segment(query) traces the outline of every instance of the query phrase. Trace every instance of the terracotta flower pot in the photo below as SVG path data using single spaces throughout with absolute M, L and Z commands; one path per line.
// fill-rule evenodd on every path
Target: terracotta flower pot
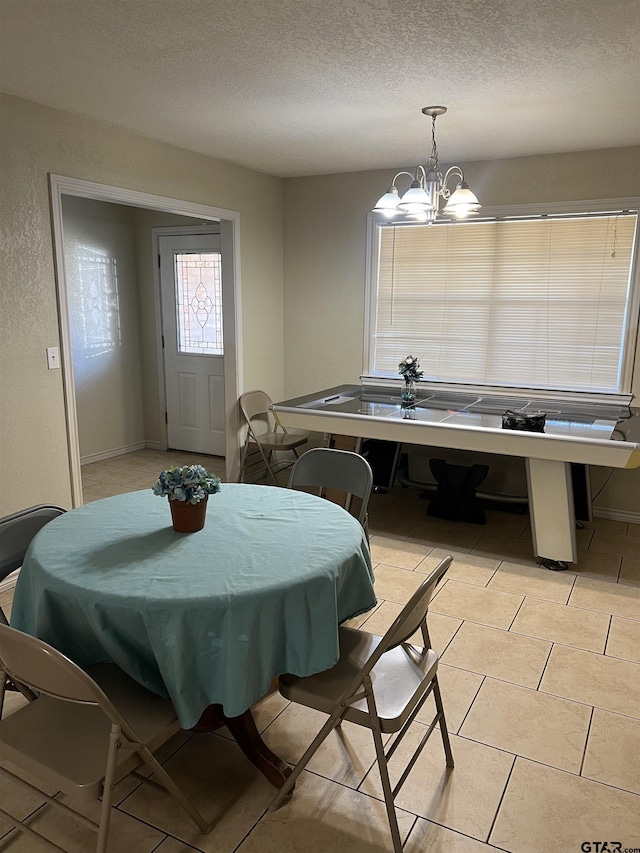
M 174 531 L 187 533 L 199 531 L 204 528 L 208 496 L 209 495 L 205 495 L 204 499 L 195 504 L 184 501 L 172 500 L 168 498 L 171 512 Z

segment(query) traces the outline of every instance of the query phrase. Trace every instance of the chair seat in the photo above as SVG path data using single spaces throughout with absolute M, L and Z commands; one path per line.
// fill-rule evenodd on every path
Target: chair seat
M 110 721 L 99 707 L 65 702 L 43 695 L 0 722 L 0 758 L 22 768 L 37 778 L 42 778 L 79 801 L 87 801 L 101 796 L 109 741 Z M 167 740 L 167 729 L 174 727 L 176 732 L 181 728 L 171 702 L 150 692 L 113 665 L 101 664 L 86 670 L 105 692 L 118 710 L 152 752 Z M 144 763 L 134 751 L 123 746 L 118 752 L 117 781 Z M 72 733 L 70 737 L 60 738 L 60 730 Z
M 290 450 L 307 442 L 307 436 L 298 434 L 270 432 L 266 432 L 256 436 L 256 440 L 265 450 Z
M 421 662 L 417 652 L 413 656 L 410 645 L 401 645 L 386 652 L 372 669 L 371 676 L 382 731 L 386 733 L 398 732 L 425 691 L 421 689 L 426 677 L 431 678 L 436 674 L 438 657 L 434 650 L 429 650 Z M 379 635 L 341 626 L 339 630 L 341 655 L 339 660 L 333 668 L 314 675 L 300 678 L 289 674 L 280 677 L 280 691 L 285 698 L 329 714 L 333 711 L 336 703 L 351 684 L 382 639 Z M 370 727 L 370 719 L 365 698 L 352 703 L 344 715 L 344 719 L 359 725 Z

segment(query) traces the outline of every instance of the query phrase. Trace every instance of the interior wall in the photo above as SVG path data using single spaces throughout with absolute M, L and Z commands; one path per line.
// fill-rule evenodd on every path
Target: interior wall
M 81 461 L 95 461 L 95 457 L 114 455 L 144 446 L 144 426 L 140 336 L 133 208 L 74 196 L 65 196 L 62 201 L 65 263 L 80 451 Z
M 285 393 L 288 398 L 343 383 L 356 383 L 363 370 L 366 228 L 368 213 L 402 165 L 398 169 L 285 179 L 284 185 L 285 223 L 284 243 L 285 249 Z M 640 196 L 640 146 L 614 149 L 463 164 L 466 179 L 485 206 Z M 630 472 L 616 471 L 598 497 L 596 507 L 611 511 L 640 513 L 640 469 Z M 640 396 L 640 357 L 637 357 L 633 386 L 636 397 Z M 609 471 L 594 470 L 595 492 Z
M 0 98 L 0 275 L 0 381 L 2 389 L 0 412 L 0 452 L 3 465 L 20 468 L 21 476 L 0 492 L 0 516 L 36 503 L 72 504 L 61 370 L 47 370 L 45 347 L 60 345 L 49 204 L 48 173 L 239 211 L 240 217 L 241 318 L 243 343 L 241 387 L 263 387 L 273 398 L 283 395 L 283 288 L 282 179 L 207 157 L 80 116 L 3 94 Z

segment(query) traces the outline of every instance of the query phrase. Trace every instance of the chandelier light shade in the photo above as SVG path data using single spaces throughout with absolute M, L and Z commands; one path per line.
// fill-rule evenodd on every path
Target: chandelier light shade
M 414 174 L 404 171 L 396 173 L 391 185 L 377 203 L 373 210 L 389 219 L 399 215 L 430 224 L 439 216 L 451 216 L 460 219 L 476 213 L 481 207 L 476 196 L 470 189 L 459 166 L 451 166 L 443 176 L 440 168 L 435 133 L 436 118 L 446 112 L 447 108 L 443 106 L 430 106 L 422 109 L 422 113 L 432 118 L 432 144 L 431 153 L 426 166 L 418 166 Z M 401 197 L 395 182 L 402 176 L 408 176 L 411 180 L 410 186 Z M 451 178 L 457 178 L 457 183 L 453 192 L 449 188 L 448 183 Z M 440 198 L 446 203 L 440 210 Z

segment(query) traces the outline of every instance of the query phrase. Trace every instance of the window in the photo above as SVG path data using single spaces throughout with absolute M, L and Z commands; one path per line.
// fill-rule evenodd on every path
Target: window
M 374 222 L 374 256 L 369 322 L 369 371 L 375 376 L 397 377 L 398 362 L 409 353 L 419 356 L 425 379 L 453 383 L 605 393 L 624 393 L 630 391 L 631 365 L 637 330 L 638 300 L 631 285 L 638 210 L 619 210 L 611 212 L 589 212 L 513 215 L 427 225 L 405 222 L 394 224 Z

